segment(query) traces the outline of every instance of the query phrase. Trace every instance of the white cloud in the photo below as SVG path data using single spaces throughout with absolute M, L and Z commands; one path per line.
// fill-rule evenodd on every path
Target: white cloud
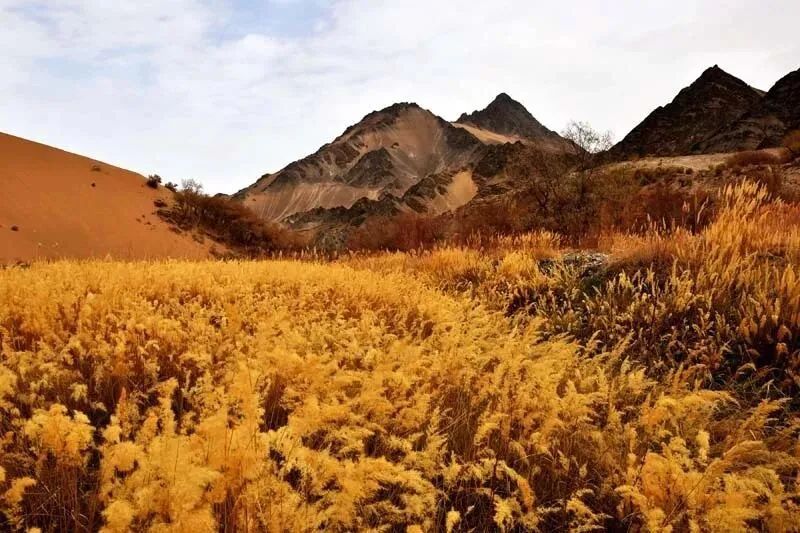
M 557 130 L 570 118 L 582 118 L 623 135 L 654 107 L 662 104 L 714 62 L 765 90 L 784 73 L 799 66 L 800 50 L 791 24 L 800 18 L 800 5 L 790 0 L 753 4 L 716 1 L 633 2 L 602 3 L 580 0 L 566 6 L 550 2 L 503 0 L 487 3 L 435 0 L 338 0 L 319 10 L 319 0 L 310 0 L 308 24 L 280 36 L 257 32 L 258 23 L 243 33 L 230 25 L 241 6 L 231 0 L 153 0 L 130 2 L 95 0 L 0 0 L 0 42 L 5 54 L 0 60 L 0 129 L 102 159 L 143 172 L 158 172 L 170 179 L 197 177 L 211 190 L 232 191 L 316 149 L 371 110 L 399 101 L 414 100 L 449 119 L 482 106 L 502 90 L 523 102 L 545 125 Z M 300 0 L 270 0 L 271 9 L 296 8 Z

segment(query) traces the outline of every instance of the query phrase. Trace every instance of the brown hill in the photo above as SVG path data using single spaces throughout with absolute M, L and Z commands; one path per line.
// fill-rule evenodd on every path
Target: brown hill
M 0 133 L 0 263 L 39 259 L 109 257 L 124 259 L 143 259 L 173 257 L 199 258 L 208 256 L 208 247 L 196 242 L 186 234 L 178 235 L 154 213 L 156 200 L 168 201 L 171 193 L 162 187 L 157 190 L 148 187 L 144 178 L 138 174 L 41 144 Z
M 536 184 L 556 180 L 577 163 L 575 154 L 562 152 L 556 153 L 544 150 L 534 145 L 516 142 L 489 145 L 480 150 L 472 164 L 461 169 L 445 171 L 426 177 L 410 188 L 401 196 L 384 195 L 376 200 L 362 198 L 349 207 L 319 208 L 288 217 L 285 222 L 296 230 L 309 231 L 315 235 L 315 244 L 322 248 L 340 248 L 348 246 L 348 238 L 356 231 L 372 222 L 389 219 L 403 214 L 435 220 L 444 225 L 448 215 L 458 211 L 468 210 L 474 205 L 481 206 L 495 198 L 504 197 L 528 190 Z
M 336 224 L 362 221 L 377 213 L 384 214 L 407 210 L 432 215 L 453 210 L 468 202 L 478 193 L 480 186 L 472 180 L 472 170 L 493 146 L 509 146 L 520 143 L 540 151 L 557 154 L 574 154 L 578 150 L 576 146 L 542 125 L 520 104 L 502 93 L 483 110 L 464 115 L 455 123 L 450 123 L 413 103 L 401 103 L 369 114 L 332 142 L 321 147 L 316 153 L 293 163 L 276 173 L 265 175 L 254 184 L 234 195 L 263 218 L 305 228 L 332 223 Z
M 321 208 L 349 207 L 362 198 L 376 200 L 385 195 L 400 197 L 424 178 L 466 165 L 473 160 L 482 143 L 466 131 L 456 127 L 413 103 L 401 103 L 369 114 L 332 142 L 321 147 L 316 153 L 293 163 L 273 174 L 267 174 L 251 186 L 235 195 L 262 217 L 269 220 L 282 220 L 294 214 Z
M 737 119 L 761 101 L 764 93 L 748 85 L 743 81 L 727 73 L 715 65 L 703 72 L 701 76 L 689 86 L 680 91 L 673 101 L 665 106 L 657 108 L 606 154 L 610 159 L 620 160 L 646 156 L 670 156 L 688 154 L 698 149 L 697 145 L 726 125 Z
M 775 147 L 779 145 L 785 134 L 800 127 L 800 68 L 790 73 L 777 82 L 753 107 L 732 123 L 725 125 L 712 136 L 698 145 L 698 150 L 704 152 L 725 152 Z

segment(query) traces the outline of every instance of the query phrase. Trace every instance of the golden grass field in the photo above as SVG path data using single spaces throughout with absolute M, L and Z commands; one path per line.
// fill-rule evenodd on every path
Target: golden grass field
M 126 262 L 66 261 L 0 271 L 0 529 L 143 531 L 654 531 L 798 531 L 800 522 L 800 458 L 797 392 L 800 381 L 800 209 L 770 199 L 752 184 L 727 188 L 717 220 L 698 232 L 655 230 L 643 235 L 605 235 L 602 247 L 611 254 L 604 272 L 587 274 L 561 257 L 558 235 L 540 233 L 424 252 L 349 256 L 335 261 Z

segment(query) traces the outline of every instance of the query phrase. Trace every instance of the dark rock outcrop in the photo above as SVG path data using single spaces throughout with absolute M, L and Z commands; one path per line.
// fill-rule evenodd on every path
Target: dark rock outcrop
M 544 126 L 521 104 L 502 92 L 484 109 L 469 114 L 465 113 L 455 122 L 462 124 L 466 124 L 497 133 L 516 136 L 528 139 L 535 139 L 543 137 L 555 138 L 560 136 Z
M 727 73 L 715 65 L 703 72 L 701 76 L 689 86 L 680 91 L 673 101 L 665 106 L 657 108 L 607 153 L 607 158 L 613 160 L 621 160 L 644 156 L 672 156 L 689 154 L 699 149 L 699 143 L 708 138 L 721 128 L 737 119 L 761 101 L 764 93 L 750 86 L 743 81 Z
M 733 122 L 724 126 L 708 139 L 698 143 L 696 150 L 706 153 L 739 151 L 773 147 L 780 145 L 782 138 L 789 132 L 800 128 L 800 68 L 790 73 L 777 82 L 753 107 Z
M 342 176 L 337 176 L 336 179 L 353 186 L 358 187 L 375 187 L 387 185 L 391 181 L 392 175 L 392 161 L 391 156 L 386 148 L 382 147 L 377 150 L 369 152 L 362 156 L 356 164 Z

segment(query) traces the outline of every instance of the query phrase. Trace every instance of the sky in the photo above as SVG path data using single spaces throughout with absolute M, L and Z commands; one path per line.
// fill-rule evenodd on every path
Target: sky
M 666 103 L 714 63 L 764 91 L 785 74 L 800 67 L 800 41 L 797 37 L 800 4 L 797 0 L 729 1 L 637 1 L 439 0 L 0 0 L 0 131 L 38 141 L 146 174 L 157 173 L 167 180 L 197 179 L 209 192 L 232 192 L 318 149 L 369 112 L 397 102 L 412 101 L 449 120 L 485 106 L 501 91 L 523 103 L 540 122 L 559 132 L 571 119 L 587 121 L 599 130 L 612 130 L 618 140 L 657 106 Z

